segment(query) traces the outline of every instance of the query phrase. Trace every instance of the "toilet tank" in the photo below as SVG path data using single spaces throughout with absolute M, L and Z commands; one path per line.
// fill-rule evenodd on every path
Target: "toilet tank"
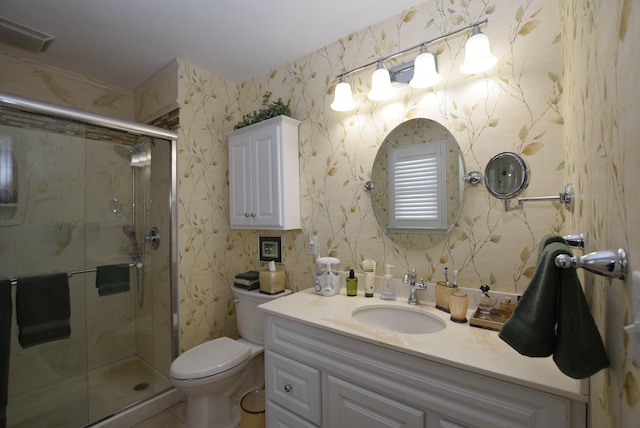
M 241 337 L 251 342 L 258 344 L 264 344 L 264 336 L 265 314 L 258 306 L 271 300 L 291 294 L 291 290 L 285 289 L 283 292 L 273 295 L 261 293 L 259 289 L 248 291 L 232 286 L 232 290 L 236 298 L 236 317 L 238 329 Z

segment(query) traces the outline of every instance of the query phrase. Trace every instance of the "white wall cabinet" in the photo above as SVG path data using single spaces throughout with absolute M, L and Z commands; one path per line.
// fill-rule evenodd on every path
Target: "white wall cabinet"
M 493 427 L 526 428 L 570 428 L 585 427 L 586 404 L 569 399 L 438 363 L 307 325 L 267 313 L 265 364 L 266 364 L 267 428 L 302 427 L 319 427 L 330 428 L 347 427 L 462 428 L 488 428 Z
M 240 129 L 227 134 L 229 139 L 229 196 L 230 206 L 229 211 L 230 225 L 232 229 L 292 230 L 300 228 L 299 160 L 298 147 L 298 131 L 299 121 L 285 116 L 279 116 Z

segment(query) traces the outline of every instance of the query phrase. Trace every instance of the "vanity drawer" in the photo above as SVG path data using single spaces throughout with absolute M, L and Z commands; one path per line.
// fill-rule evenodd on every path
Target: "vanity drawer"
M 304 419 L 299 417 L 274 403 L 271 401 L 267 401 L 266 418 L 266 426 L 270 428 L 318 428 L 318 426 Z
M 271 351 L 267 350 L 265 354 L 265 375 L 267 400 L 274 402 L 294 413 L 301 416 L 317 425 L 320 425 L 321 405 L 321 383 L 320 370 L 306 365 Z

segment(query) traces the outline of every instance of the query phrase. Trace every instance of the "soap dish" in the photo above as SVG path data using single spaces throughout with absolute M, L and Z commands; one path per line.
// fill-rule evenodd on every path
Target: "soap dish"
M 501 329 L 502 326 L 506 321 L 508 319 L 502 316 L 499 309 L 491 309 L 489 314 L 482 313 L 478 307 L 470 319 L 470 325 L 473 326 L 498 331 Z

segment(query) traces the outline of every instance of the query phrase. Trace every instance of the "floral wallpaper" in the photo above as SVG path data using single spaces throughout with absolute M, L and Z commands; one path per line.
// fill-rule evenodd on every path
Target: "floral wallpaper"
M 306 238 L 317 235 L 321 254 L 339 257 L 342 269 L 362 270 L 362 259 L 372 258 L 378 262 L 378 276 L 386 263 L 395 265 L 393 276 L 398 277 L 413 268 L 428 281 L 442 280 L 444 267 L 460 270 L 460 284 L 475 288 L 486 282 L 495 290 L 522 293 L 533 273 L 538 242 L 547 232 L 565 232 L 566 211 L 559 204 L 549 202 L 526 205 L 524 210 L 505 213 L 502 202 L 489 196 L 484 186 L 466 186 L 464 206 L 457 225 L 444 241 L 426 250 L 413 250 L 396 245 L 381 230 L 374 215 L 370 195 L 364 190 L 378 148 L 394 126 L 418 116 L 433 119 L 449 129 L 460 145 L 468 171 L 483 171 L 488 159 L 505 150 L 522 153 L 532 170 L 532 180 L 525 196 L 553 196 L 564 190 L 562 91 L 562 50 L 558 4 L 548 0 L 509 1 L 431 1 L 358 32 L 237 86 L 184 61 L 179 61 L 181 124 L 179 164 L 180 187 L 181 348 L 189 348 L 209 338 L 235 333 L 229 286 L 237 272 L 260 268 L 257 255 L 257 232 L 229 230 L 227 215 L 227 142 L 224 136 L 243 115 L 258 108 L 264 91 L 291 102 L 292 116 L 299 120 L 302 230 L 273 233 L 284 236 L 288 286 L 296 290 L 311 287 L 314 257 L 307 254 Z M 432 90 L 416 90 L 403 86 L 391 100 L 371 104 L 366 97 L 373 67 L 348 76 L 359 106 L 355 112 L 340 113 L 330 110 L 337 74 L 483 18 L 490 20 L 482 29 L 489 37 L 499 65 L 485 74 L 465 77 L 459 71 L 468 34 L 460 34 L 428 47 L 437 53 L 442 82 Z M 387 66 L 412 60 L 419 52 L 409 52 L 406 56 L 392 59 Z
M 629 272 L 640 268 L 636 258 L 640 251 L 640 199 L 633 186 L 638 180 L 637 166 L 640 161 L 640 149 L 636 141 L 640 128 L 637 115 L 640 90 L 637 84 L 637 74 L 640 64 L 637 54 L 637 42 L 640 32 L 632 23 L 640 21 L 640 8 L 637 2 L 630 0 L 603 1 L 563 0 L 561 4 L 566 92 L 564 100 L 565 124 L 566 176 L 575 183 L 579 198 L 576 210 L 568 219 L 575 229 L 585 233 L 587 241 L 585 252 L 622 248 L 626 249 L 629 257 Z M 629 336 L 622 329 L 633 321 L 631 310 L 631 281 L 613 280 L 584 274 L 584 284 L 610 358 L 610 368 L 591 377 L 590 397 L 591 427 L 635 427 L 640 419 L 640 370 L 630 355 Z

